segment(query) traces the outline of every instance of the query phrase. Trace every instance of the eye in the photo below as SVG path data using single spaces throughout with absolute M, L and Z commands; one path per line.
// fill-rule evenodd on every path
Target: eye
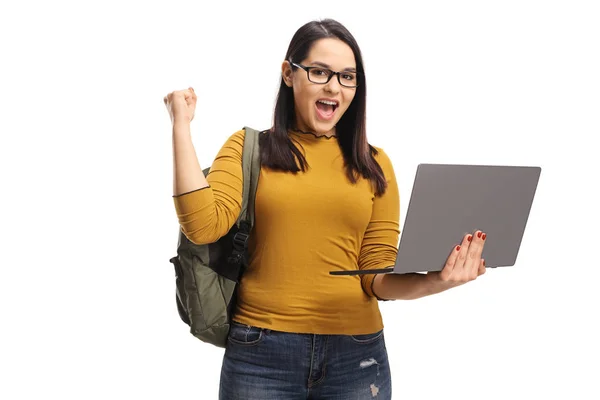
M 327 70 L 325 69 L 318 68 L 314 68 L 312 69 L 311 70 L 311 74 L 315 76 L 327 76 L 329 75 Z
M 346 80 L 350 82 L 352 82 L 356 80 L 356 75 L 351 73 L 344 73 L 346 74 L 342 74 L 342 79 Z

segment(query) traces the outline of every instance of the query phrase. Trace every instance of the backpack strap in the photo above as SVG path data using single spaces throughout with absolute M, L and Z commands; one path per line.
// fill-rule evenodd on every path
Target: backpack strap
M 244 127 L 245 135 L 242 158 L 243 182 L 242 205 L 240 215 L 238 219 L 238 227 L 243 222 L 249 223 L 250 231 L 254 224 L 254 208 L 256 192 L 260 170 L 259 134 L 258 131 L 248 127 Z
M 247 255 L 247 251 L 249 236 L 254 224 L 254 211 L 255 199 L 260 169 L 259 132 L 251 128 L 244 127 L 245 134 L 242 158 L 243 185 L 242 200 L 242 207 L 237 222 L 239 229 L 235 234 L 233 238 L 233 252 L 228 258 L 228 263 L 239 266 Z

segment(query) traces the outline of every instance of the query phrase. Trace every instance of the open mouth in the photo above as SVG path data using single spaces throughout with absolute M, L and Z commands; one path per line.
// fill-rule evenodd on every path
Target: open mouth
M 332 118 L 335 112 L 339 105 L 340 104 L 336 101 L 320 99 L 316 101 L 316 107 L 318 116 L 322 119 L 328 120 Z

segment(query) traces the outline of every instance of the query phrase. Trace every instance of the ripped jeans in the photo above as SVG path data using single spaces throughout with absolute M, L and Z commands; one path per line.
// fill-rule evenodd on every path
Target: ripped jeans
M 322 335 L 287 333 L 247 326 L 235 323 L 231 327 L 222 367 L 220 382 L 219 400 L 316 400 L 320 399 L 343 400 L 368 400 L 372 399 L 387 400 L 391 399 L 391 377 L 383 331 L 364 335 Z

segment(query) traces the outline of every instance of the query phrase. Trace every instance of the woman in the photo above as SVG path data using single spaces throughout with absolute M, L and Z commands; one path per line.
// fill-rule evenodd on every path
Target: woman
M 392 165 L 384 150 L 368 145 L 365 128 L 366 81 L 360 50 L 355 40 L 345 27 L 333 20 L 312 21 L 299 29 L 292 39 L 282 66 L 282 76 L 271 129 L 261 134 L 260 143 L 262 165 L 255 205 L 255 224 L 249 247 L 251 258 L 239 290 L 238 303 L 222 367 L 220 393 L 221 399 L 391 399 L 391 380 L 378 299 L 412 299 L 440 292 L 474 279 L 486 270 L 481 255 L 486 235 L 481 230 L 466 236 L 461 244 L 454 247 L 443 270 L 435 273 L 399 275 L 370 275 L 339 277 L 328 275 L 331 270 L 386 268 L 394 265 L 399 233 L 399 195 Z M 241 157 L 244 131 L 233 134 L 221 149 L 206 179 L 202 173 L 191 141 L 190 122 L 194 115 L 196 96 L 191 88 L 166 95 L 165 101 L 173 122 L 174 168 L 174 200 L 179 221 L 185 234 L 195 243 L 212 242 L 224 235 L 235 222 L 240 212 L 242 187 Z

